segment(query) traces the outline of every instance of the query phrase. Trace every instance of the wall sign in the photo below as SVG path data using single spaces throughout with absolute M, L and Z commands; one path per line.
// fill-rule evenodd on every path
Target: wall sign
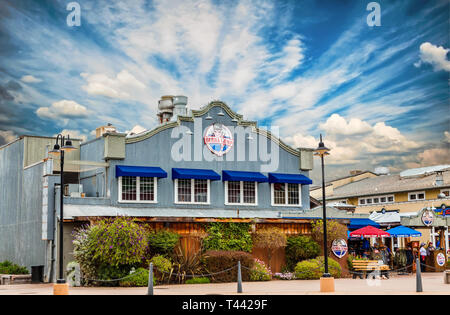
M 440 267 L 444 266 L 445 262 L 445 257 L 443 253 L 438 253 L 436 256 L 436 262 Z
M 332 249 L 333 254 L 340 259 L 340 258 L 344 257 L 348 250 L 348 247 L 346 241 L 343 239 L 335 239 L 337 240 L 333 240 L 331 249 Z
M 422 215 L 422 222 L 427 226 L 431 226 L 433 224 L 434 216 L 433 212 L 430 210 L 425 210 Z
M 437 215 L 446 216 L 450 216 L 450 206 L 446 206 L 445 204 L 442 204 L 441 207 L 435 209 L 435 214 Z
M 222 124 L 213 124 L 208 127 L 205 133 L 204 141 L 208 148 L 211 152 L 218 156 L 222 156 L 230 151 L 233 145 L 234 139 L 233 141 L 233 136 L 231 132 L 227 127 Z

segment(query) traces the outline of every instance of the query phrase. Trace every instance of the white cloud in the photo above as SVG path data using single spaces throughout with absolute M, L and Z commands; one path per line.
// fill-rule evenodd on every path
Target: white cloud
M 444 70 L 450 72 L 450 62 L 447 58 L 447 54 L 450 50 L 445 48 L 441 46 L 436 46 L 428 42 L 420 44 L 420 61 L 414 64 L 417 68 L 423 63 L 427 63 L 432 65 L 435 71 Z
M 78 130 L 74 130 L 64 129 L 59 133 L 66 137 L 70 135 L 70 139 L 78 139 L 82 141 L 83 142 L 87 140 L 87 136 L 79 131 Z M 58 134 L 53 135 L 56 137 Z
M 42 80 L 33 76 L 34 75 L 24 75 L 23 77 L 22 75 L 21 81 L 22 81 L 26 83 L 37 83 L 42 82 Z
M 115 78 L 111 78 L 106 75 L 101 73 L 95 74 L 81 73 L 80 75 L 86 80 L 88 84 L 82 87 L 88 94 L 93 95 L 99 95 L 106 96 L 112 98 L 130 98 L 132 93 L 132 89 L 144 89 L 145 85 L 137 79 L 131 74 L 127 70 L 123 70 L 117 74 Z
M 4 130 L 6 131 L 0 130 L 0 145 L 6 144 L 15 140 L 17 137 L 14 133 L 13 131 L 9 130 Z
M 343 117 L 338 114 L 332 114 L 324 124 L 320 124 L 320 128 L 326 131 L 326 133 L 335 134 L 349 135 L 362 134 L 372 131 L 372 127 L 368 123 L 357 118 L 351 118 L 348 123 Z
M 55 102 L 49 107 L 41 107 L 36 111 L 37 115 L 43 118 L 53 119 L 70 118 L 82 118 L 88 116 L 89 112 L 85 106 L 81 105 L 74 101 L 70 100 L 60 100 L 62 101 Z

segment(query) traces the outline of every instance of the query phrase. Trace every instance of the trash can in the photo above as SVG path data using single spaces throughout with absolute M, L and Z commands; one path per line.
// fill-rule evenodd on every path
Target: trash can
M 44 270 L 44 266 L 32 266 L 31 269 L 32 283 L 39 283 L 43 282 Z

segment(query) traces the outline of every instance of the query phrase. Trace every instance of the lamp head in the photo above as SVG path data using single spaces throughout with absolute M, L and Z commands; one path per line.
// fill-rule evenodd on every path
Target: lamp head
M 61 149 L 62 150 L 66 152 L 68 152 L 76 150 L 77 148 L 73 146 L 72 142 L 69 137 L 69 135 L 63 146 Z
M 320 141 L 318 147 L 315 151 L 315 155 L 323 156 L 324 155 L 329 155 L 329 153 L 330 149 L 326 147 L 325 146 L 322 140 L 322 136 L 320 133 Z

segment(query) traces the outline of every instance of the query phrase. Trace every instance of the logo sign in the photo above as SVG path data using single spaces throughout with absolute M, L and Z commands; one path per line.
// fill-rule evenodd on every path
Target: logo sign
M 436 208 L 435 210 L 435 214 L 437 215 L 446 216 L 450 216 L 450 206 L 446 206 L 445 204 L 442 204 L 440 208 Z
M 444 266 L 446 258 L 445 260 L 445 257 L 443 253 L 438 253 L 436 257 L 436 261 L 438 265 L 442 267 L 443 266 Z
M 222 124 L 214 124 L 207 128 L 204 138 L 204 141 L 210 151 L 218 156 L 222 156 L 230 151 L 233 145 L 234 139 L 233 141 L 233 136 L 231 132 L 227 127 Z
M 432 211 L 430 210 L 425 210 L 423 213 L 422 218 L 422 222 L 427 226 L 431 226 L 433 224 L 434 216 Z
M 344 257 L 348 250 L 348 247 L 346 241 L 343 239 L 337 239 L 332 242 L 332 246 L 331 248 L 333 253 L 336 257 L 340 258 Z

